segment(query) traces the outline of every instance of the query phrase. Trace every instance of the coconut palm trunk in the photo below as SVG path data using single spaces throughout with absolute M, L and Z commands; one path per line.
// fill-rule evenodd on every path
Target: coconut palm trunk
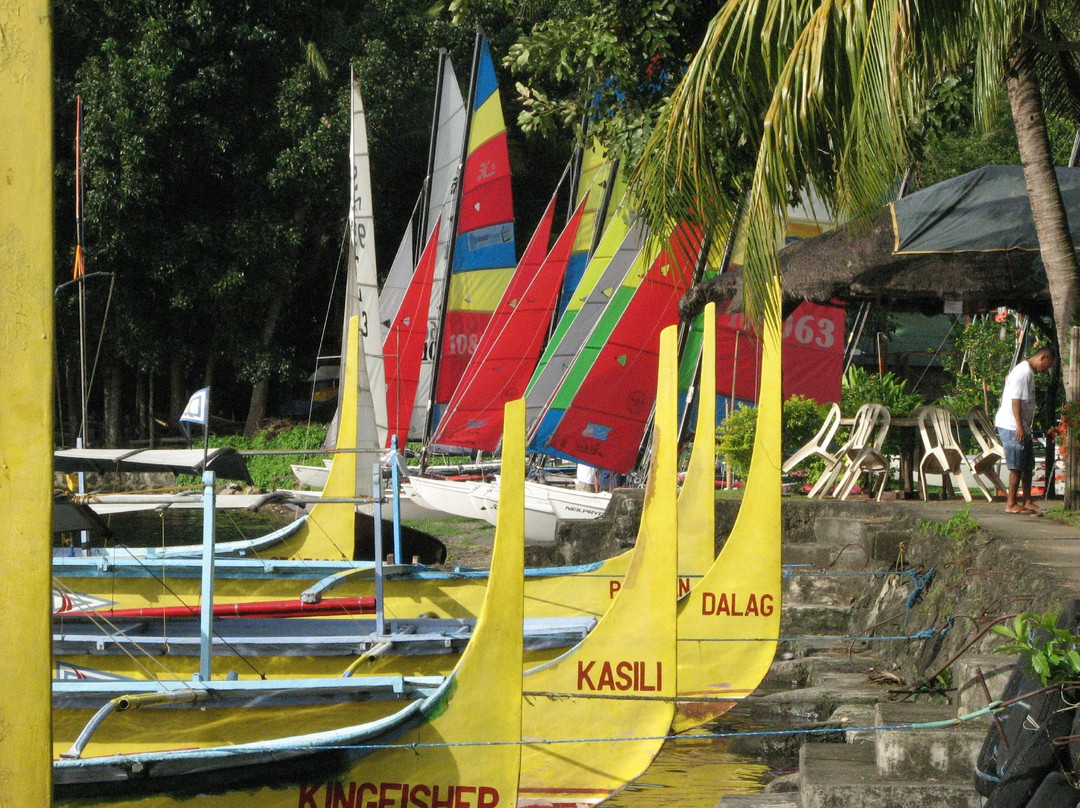
M 1017 54 L 1008 76 L 1009 94 L 1017 140 L 1042 258 L 1048 279 L 1058 345 L 1063 355 L 1069 343 L 1069 330 L 1074 323 L 1080 289 L 1078 267 L 1062 198 L 1057 180 L 1038 82 L 1032 64 L 1030 51 L 1026 47 Z M 1067 400 L 1075 400 L 1078 392 L 1066 385 Z M 1062 355 L 1062 362 L 1071 361 L 1071 357 Z
M 1076 255 L 1059 186 L 1046 125 L 1041 95 L 1030 48 L 1022 46 L 1014 58 L 1007 75 L 1009 95 L 1018 145 L 1042 259 L 1047 276 L 1055 324 L 1056 338 L 1063 367 L 1077 358 L 1067 355 L 1070 329 L 1075 322 L 1080 284 Z M 1080 507 L 1080 491 L 1076 491 L 1078 480 L 1076 474 L 1067 474 L 1064 495 L 1066 510 L 1074 510 Z M 1076 401 L 1079 392 L 1069 382 L 1071 374 L 1063 372 L 1067 401 Z M 1069 444 L 1063 453 L 1068 459 L 1076 456 L 1076 434 L 1069 430 Z M 1048 482 L 1052 471 L 1047 470 Z

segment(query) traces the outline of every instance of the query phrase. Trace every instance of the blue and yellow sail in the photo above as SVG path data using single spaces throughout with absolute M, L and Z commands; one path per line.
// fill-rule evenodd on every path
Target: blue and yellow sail
M 516 267 L 516 251 L 510 169 L 506 130 L 494 66 L 487 40 L 480 38 L 469 109 L 470 119 L 466 156 L 462 175 L 452 263 L 442 332 L 435 400 L 437 410 L 448 402 L 507 287 Z

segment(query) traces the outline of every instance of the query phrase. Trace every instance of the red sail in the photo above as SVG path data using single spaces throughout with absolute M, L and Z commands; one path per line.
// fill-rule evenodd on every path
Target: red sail
M 819 403 L 840 402 L 844 347 L 844 307 L 837 304 L 819 304 L 804 300 L 785 321 L 783 332 L 783 394 L 785 399 L 795 394 L 814 399 Z M 758 401 L 757 385 L 761 363 L 761 347 L 759 339 L 744 322 L 741 314 L 717 314 L 717 364 L 719 368 L 732 368 L 728 373 L 717 373 L 717 394 L 745 401 Z
M 513 279 L 492 317 L 440 424 L 435 442 L 493 452 L 500 439 L 503 403 L 522 396 L 537 362 L 558 301 L 559 292 L 573 244 L 581 221 L 585 199 L 578 207 L 550 252 L 543 257 L 550 237 L 555 201 L 554 195 L 524 254 Z
M 427 339 L 428 313 L 436 258 L 441 218 L 432 231 L 405 295 L 391 324 L 383 345 L 386 377 L 386 390 L 388 425 L 387 447 L 395 434 L 398 439 L 398 446 L 403 449 L 406 445 L 410 421 L 420 376 L 420 368 Z

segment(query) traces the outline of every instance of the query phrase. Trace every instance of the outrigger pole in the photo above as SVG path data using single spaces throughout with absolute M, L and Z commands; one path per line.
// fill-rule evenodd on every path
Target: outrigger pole
M 52 804 L 50 626 L 52 481 L 52 390 L 47 369 L 53 360 L 53 179 L 50 3 L 45 0 L 26 0 L 0 6 L 0 60 L 11 67 L 0 72 L 0 175 L 0 256 L 6 293 L 0 296 L 0 372 L 4 378 L 5 410 L 0 422 L 0 444 L 3 448 L 5 473 L 0 483 L 0 506 L 9 518 L 8 540 L 19 549 L 19 561 L 0 568 L 0 642 L 7 653 L 0 655 L 0 680 L 9 684 L 0 690 L 0 710 L 6 731 L 0 732 L 0 789 L 5 804 L 41 808 Z

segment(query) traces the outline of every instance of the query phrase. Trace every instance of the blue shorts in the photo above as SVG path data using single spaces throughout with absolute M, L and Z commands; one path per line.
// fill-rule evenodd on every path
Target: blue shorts
M 1034 446 L 1030 431 L 1026 431 L 1023 441 L 1016 440 L 1014 431 L 998 427 L 997 431 L 1004 450 L 1007 468 L 1011 471 L 1023 472 L 1033 470 L 1035 465 Z

